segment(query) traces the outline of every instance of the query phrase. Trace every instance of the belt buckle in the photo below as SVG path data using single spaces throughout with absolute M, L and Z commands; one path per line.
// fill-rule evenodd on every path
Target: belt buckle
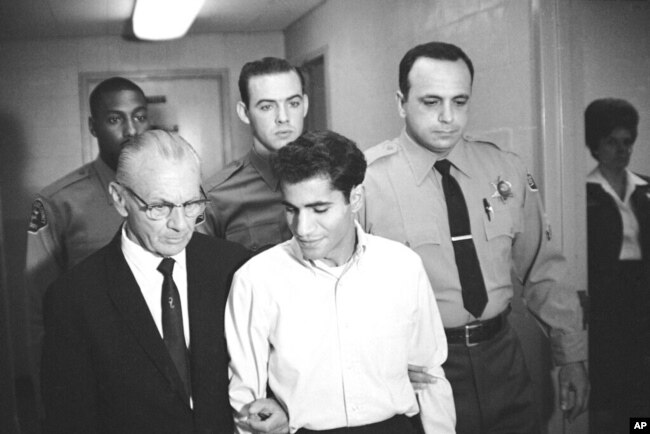
M 474 347 L 479 345 L 479 341 L 474 343 L 470 342 L 470 331 L 474 329 L 476 329 L 482 326 L 483 325 L 479 322 L 475 323 L 466 324 L 464 329 L 465 335 L 465 343 L 466 347 Z

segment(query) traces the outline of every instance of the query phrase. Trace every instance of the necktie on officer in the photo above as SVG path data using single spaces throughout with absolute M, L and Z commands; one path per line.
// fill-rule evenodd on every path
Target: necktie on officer
M 444 159 L 436 162 L 433 166 L 442 174 L 442 182 L 447 208 L 451 238 L 461 285 L 464 308 L 471 313 L 474 317 L 479 318 L 487 303 L 487 294 L 475 247 L 472 239 L 470 222 L 467 208 L 463 193 L 457 181 L 450 173 L 451 164 L 448 160 Z
M 171 258 L 164 258 L 156 269 L 164 276 L 161 295 L 162 313 L 163 339 L 170 355 L 184 384 L 188 397 L 191 396 L 191 387 L 189 363 L 189 356 L 185 340 L 180 296 L 177 287 L 174 282 L 172 274 L 175 260 Z

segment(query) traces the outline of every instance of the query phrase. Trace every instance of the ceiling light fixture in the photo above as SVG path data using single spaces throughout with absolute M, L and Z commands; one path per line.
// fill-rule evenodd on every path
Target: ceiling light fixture
M 143 40 L 150 40 L 154 41 L 174 39 L 179 38 L 185 35 L 203 6 L 204 0 L 137 0 L 133 15 L 133 30 L 136 37 Z

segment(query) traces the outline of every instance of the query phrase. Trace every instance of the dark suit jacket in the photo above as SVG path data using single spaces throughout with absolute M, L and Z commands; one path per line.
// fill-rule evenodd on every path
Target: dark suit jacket
M 121 251 L 120 232 L 110 243 L 54 282 L 47 292 L 44 303 L 45 336 L 42 364 L 42 387 L 45 406 L 47 431 L 59 433 L 233 433 L 232 411 L 228 399 L 228 358 L 223 326 L 224 308 L 233 273 L 248 257 L 248 252 L 239 245 L 195 233 L 186 250 L 188 285 L 188 305 L 190 321 L 191 373 L 194 409 L 190 408 L 182 383 L 133 275 Z
M 619 405 L 629 405 L 620 401 L 621 394 L 627 397 L 635 396 L 633 391 L 643 384 L 644 354 L 650 361 L 650 351 L 647 344 L 650 340 L 650 319 L 647 314 L 650 309 L 650 297 L 648 291 L 650 287 L 650 185 L 637 186 L 631 196 L 633 211 L 639 224 L 642 259 L 636 274 L 619 260 L 623 239 L 623 223 L 620 211 L 614 199 L 597 183 L 587 183 L 588 277 L 590 306 L 589 319 L 589 353 L 591 384 L 590 406 L 594 409 L 611 409 L 611 403 L 615 401 Z M 650 372 L 646 371 L 646 381 L 650 381 Z M 641 177 L 649 182 L 649 178 Z

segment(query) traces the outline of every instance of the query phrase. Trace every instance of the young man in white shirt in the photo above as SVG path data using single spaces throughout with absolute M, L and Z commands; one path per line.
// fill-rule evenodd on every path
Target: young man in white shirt
M 446 339 L 432 290 L 421 261 L 415 253 L 398 243 L 364 233 L 354 218 L 362 203 L 362 187 L 366 166 L 365 157 L 353 142 L 333 132 L 309 132 L 278 151 L 274 166 L 279 178 L 288 223 L 294 238 L 255 256 L 235 274 L 226 312 L 226 333 L 233 375 L 229 389 L 231 404 L 239 414 L 239 430 L 247 432 L 247 421 L 265 417 L 251 410 L 249 402 L 266 397 L 267 385 L 288 413 L 290 432 L 309 433 L 324 431 L 331 433 L 415 433 L 419 411 L 425 433 L 454 433 L 455 415 L 452 393 L 441 366 L 447 355 Z M 437 380 L 416 393 L 409 381 L 408 365 L 422 366 Z

